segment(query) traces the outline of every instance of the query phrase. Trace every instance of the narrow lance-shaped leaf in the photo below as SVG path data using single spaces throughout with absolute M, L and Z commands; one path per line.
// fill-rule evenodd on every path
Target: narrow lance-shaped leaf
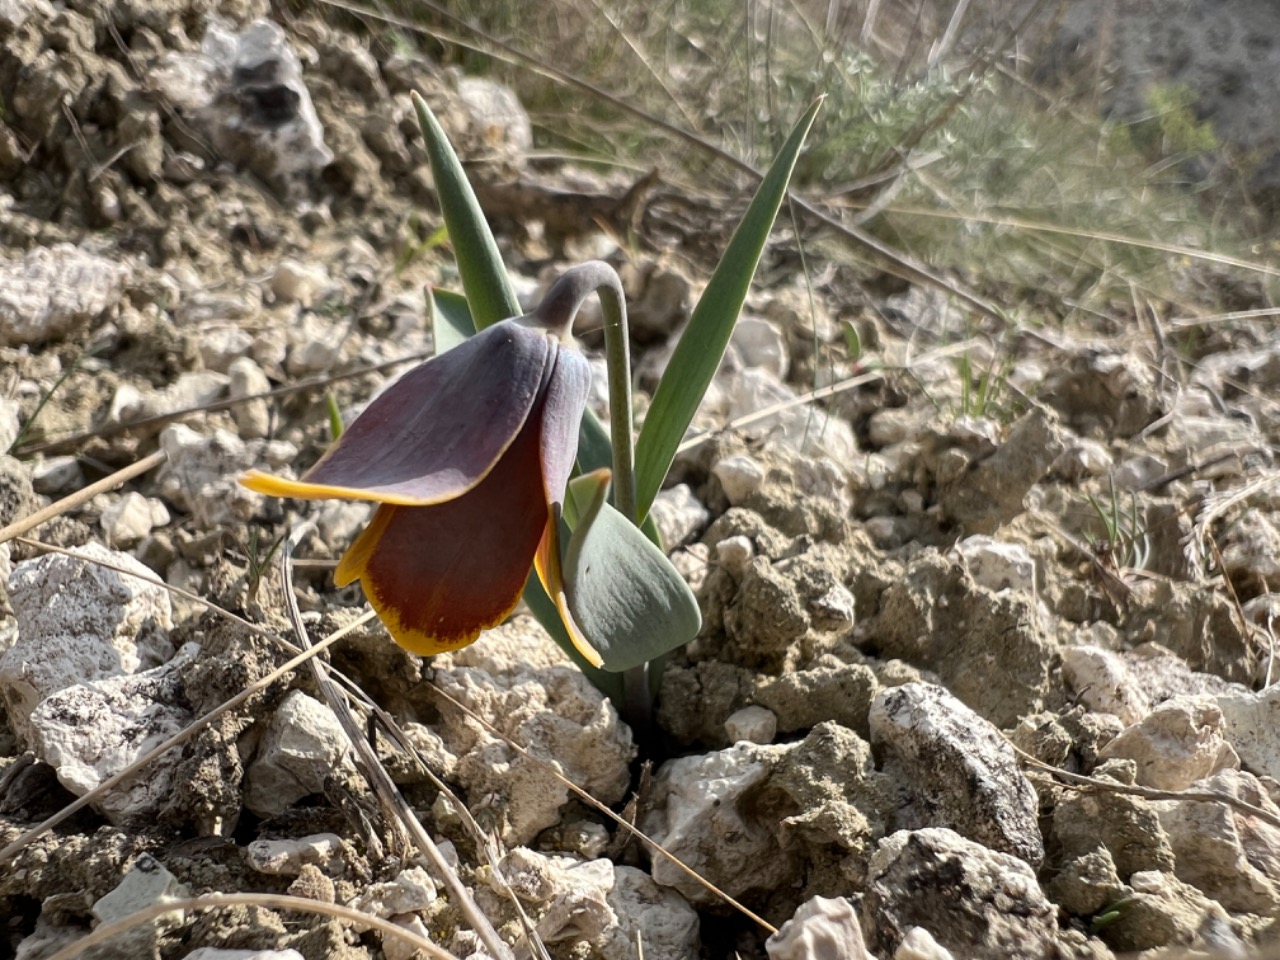
M 521 313 L 516 294 L 504 267 L 495 241 L 460 161 L 435 117 L 423 99 L 415 92 L 411 96 L 423 134 L 444 219 L 453 248 L 467 301 L 477 330 Z
M 656 391 L 637 442 L 636 463 L 639 514 L 645 517 L 667 474 L 678 447 L 719 366 L 783 198 L 803 143 L 822 102 L 817 100 L 796 125 L 760 185 L 682 335 Z

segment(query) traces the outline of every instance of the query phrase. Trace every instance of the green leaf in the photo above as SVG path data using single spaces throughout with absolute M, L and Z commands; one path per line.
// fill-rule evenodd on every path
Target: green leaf
M 434 355 L 439 356 L 462 343 L 475 332 L 474 321 L 466 298 L 460 294 L 432 286 L 427 296 L 428 320 L 432 334 Z
M 336 442 L 343 434 L 345 427 L 340 409 L 335 394 L 331 391 L 326 391 L 326 407 L 329 424 L 331 442 Z
M 517 296 L 504 267 L 494 238 L 458 158 L 440 125 L 421 96 L 414 92 L 411 96 L 423 134 L 445 225 L 453 247 L 466 298 L 477 330 L 521 314 Z
M 571 480 L 566 495 L 566 516 L 576 519 L 561 566 L 569 609 L 582 633 L 601 655 L 606 671 L 619 672 L 638 667 L 691 641 L 701 627 L 700 610 L 690 588 L 662 551 L 607 501 L 608 472 L 600 470 Z
M 785 193 L 800 150 L 822 102 L 818 100 L 811 106 L 792 131 L 763 180 L 692 315 L 656 391 L 637 442 L 636 463 L 639 514 L 645 517 L 667 474 L 678 447 L 719 366 Z

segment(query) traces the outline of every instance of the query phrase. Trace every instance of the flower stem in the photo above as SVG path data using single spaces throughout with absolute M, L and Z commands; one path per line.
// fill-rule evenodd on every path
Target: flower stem
M 610 430 L 613 459 L 612 489 L 615 507 L 633 524 L 638 525 L 628 323 L 623 289 L 617 273 L 603 261 L 589 261 L 567 269 L 549 290 L 534 314 L 538 320 L 567 333 L 580 306 L 593 292 L 599 295 L 604 316 L 604 330 L 610 406 Z
M 567 333 L 580 306 L 592 292 L 598 294 L 602 306 L 610 409 L 610 435 L 613 465 L 612 487 L 614 506 L 633 524 L 639 526 L 632 403 L 629 334 L 624 291 L 616 271 L 603 261 L 588 261 L 565 271 L 547 293 L 535 314 L 538 320 Z M 640 741 L 649 741 L 653 734 L 653 696 L 649 663 L 624 671 L 622 702 L 615 704 Z

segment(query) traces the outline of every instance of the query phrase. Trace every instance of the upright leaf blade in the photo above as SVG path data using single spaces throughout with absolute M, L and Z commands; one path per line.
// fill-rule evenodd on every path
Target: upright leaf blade
M 637 442 L 636 463 L 639 514 L 645 517 L 670 467 L 678 447 L 720 363 L 786 190 L 801 148 L 822 102 L 816 101 L 795 126 L 760 185 L 682 335 L 656 391 Z
M 521 313 L 515 290 L 504 267 L 495 240 L 459 160 L 440 125 L 422 97 L 415 92 L 411 96 L 423 134 L 441 208 L 454 251 L 465 294 L 477 330 Z
M 428 320 L 432 334 L 434 355 L 439 356 L 462 343 L 475 332 L 474 321 L 466 298 L 460 294 L 432 286 L 427 292 Z

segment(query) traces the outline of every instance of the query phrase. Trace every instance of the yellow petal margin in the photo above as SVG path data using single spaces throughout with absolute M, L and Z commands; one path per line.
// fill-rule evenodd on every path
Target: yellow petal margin
M 571 641 L 580 654 L 593 666 L 599 668 L 604 665 L 600 655 L 590 644 L 582 633 L 568 607 L 560 560 L 558 508 L 553 508 L 534 560 L 534 566 L 545 591 L 554 602 Z

